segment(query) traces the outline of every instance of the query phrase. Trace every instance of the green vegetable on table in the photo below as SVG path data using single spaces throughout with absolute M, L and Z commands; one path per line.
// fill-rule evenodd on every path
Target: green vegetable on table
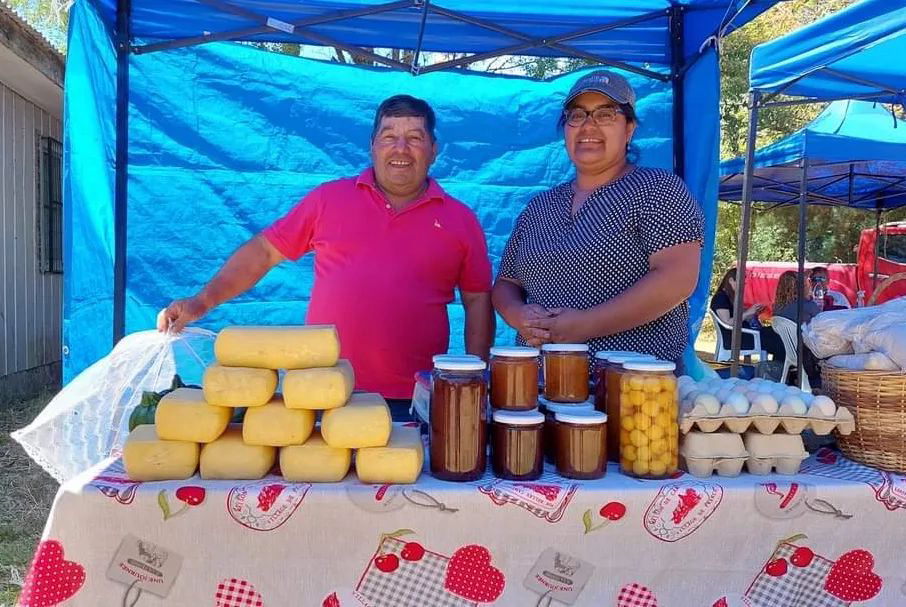
M 147 391 L 143 391 L 140 402 L 131 413 L 129 420 L 128 426 L 130 433 L 136 426 L 147 424 L 154 424 L 157 406 L 161 398 L 167 394 L 179 388 L 186 387 L 198 387 L 196 386 L 186 386 L 178 374 L 175 374 L 173 380 L 169 388 L 159 392 Z

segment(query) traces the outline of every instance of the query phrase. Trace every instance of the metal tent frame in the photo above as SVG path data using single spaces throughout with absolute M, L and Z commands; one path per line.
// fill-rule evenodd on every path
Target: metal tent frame
M 288 22 L 240 7 L 226 0 L 193 0 L 248 22 L 244 27 L 197 36 L 151 42 L 136 42 L 132 30 L 132 0 L 116 0 L 116 28 L 115 32 L 117 67 L 115 172 L 114 187 L 114 244 L 113 343 L 117 343 L 125 334 L 126 257 L 128 193 L 128 151 L 129 57 L 221 41 L 253 40 L 268 41 L 268 36 L 283 42 L 288 41 L 336 47 L 367 58 L 391 68 L 407 71 L 415 75 L 460 67 L 497 56 L 514 54 L 551 56 L 551 50 L 563 57 L 574 57 L 639 74 L 671 85 L 673 91 L 674 171 L 684 177 L 683 75 L 720 37 L 732 29 L 733 22 L 744 12 L 756 4 L 758 0 L 743 0 L 739 5 L 728 0 L 727 10 L 717 29 L 701 48 L 684 61 L 684 21 L 688 6 L 673 3 L 667 8 L 620 20 L 594 25 L 548 37 L 533 36 L 441 6 L 434 0 L 398 0 L 361 9 L 339 10 Z M 416 43 L 409 63 L 398 61 L 311 30 L 312 26 L 402 10 L 420 10 Z M 669 55 L 666 73 L 615 60 L 566 44 L 602 32 L 630 27 L 664 18 L 668 21 Z M 430 17 L 453 20 L 510 37 L 515 43 L 497 49 L 431 65 L 421 65 L 423 38 Z
M 899 95 L 903 93 L 884 84 L 841 73 L 825 66 L 807 73 L 811 75 L 822 71 L 854 83 L 875 88 L 874 92 L 862 95 L 824 98 L 806 97 L 795 99 L 775 100 L 806 74 L 801 75 L 770 94 L 764 96 L 759 90 L 750 90 L 747 105 L 749 109 L 749 127 L 747 133 L 741 207 L 742 216 L 738 240 L 736 288 L 734 310 L 741 310 L 743 305 L 743 295 L 745 287 L 745 267 L 748 256 L 749 235 L 752 211 L 755 163 L 755 143 L 757 134 L 759 111 L 765 108 L 830 102 L 838 100 L 883 100 L 892 95 Z M 809 163 L 807 158 L 802 158 L 799 163 L 801 174 L 798 196 L 799 218 L 798 235 L 797 326 L 801 326 L 804 298 L 806 221 L 809 198 Z M 738 373 L 741 342 L 741 314 L 735 314 L 731 345 L 731 372 L 734 376 Z M 799 382 L 802 386 L 803 343 L 801 329 L 797 334 L 797 358 L 800 367 Z M 877 204 L 876 229 L 879 229 L 881 210 L 880 200 Z M 877 252 L 874 260 L 877 265 Z

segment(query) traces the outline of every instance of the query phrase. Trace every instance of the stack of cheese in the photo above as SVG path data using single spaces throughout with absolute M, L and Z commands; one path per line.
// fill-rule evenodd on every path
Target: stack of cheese
M 189 478 L 199 468 L 202 479 L 257 479 L 270 472 L 278 455 L 282 474 L 288 481 L 331 482 L 341 481 L 349 472 L 352 450 L 356 448 L 356 471 L 362 483 L 414 483 L 423 468 L 423 448 L 417 428 L 392 428 L 389 407 L 378 393 L 353 393 L 354 372 L 348 361 L 339 359 L 339 340 L 334 326 L 307 326 L 299 327 L 230 327 L 221 331 L 214 345 L 217 362 L 205 370 L 202 390 L 181 388 L 163 397 L 158 406 L 154 425 L 137 426 L 127 439 L 123 454 L 124 467 L 130 478 L 141 481 Z M 242 425 L 228 423 L 236 407 L 247 407 Z M 282 395 L 277 392 L 277 369 L 285 369 Z M 317 410 L 323 411 L 319 428 L 315 426 Z

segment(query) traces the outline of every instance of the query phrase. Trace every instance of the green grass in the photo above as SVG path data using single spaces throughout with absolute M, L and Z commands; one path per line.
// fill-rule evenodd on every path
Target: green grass
M 19 445 L 9 437 L 9 433 L 28 424 L 43 408 L 54 394 L 46 393 L 32 399 L 13 403 L 0 403 L 0 607 L 15 605 L 21 589 L 19 580 L 23 578 L 43 529 L 58 486 L 56 481 L 31 460 Z

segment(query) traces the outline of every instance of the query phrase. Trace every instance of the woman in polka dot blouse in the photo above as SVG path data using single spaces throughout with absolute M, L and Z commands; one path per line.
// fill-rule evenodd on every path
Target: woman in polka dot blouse
M 577 177 L 536 196 L 520 214 L 506 246 L 492 295 L 496 311 L 519 333 L 517 342 L 536 346 L 545 343 L 588 343 L 591 353 L 603 350 L 630 350 L 649 354 L 679 363 L 688 338 L 688 299 L 697 284 L 703 235 L 703 214 L 681 179 L 670 172 L 632 165 L 626 156 L 637 124 L 634 92 L 624 77 L 599 69 L 579 79 L 568 94 L 560 121 L 567 152 L 576 169 Z

